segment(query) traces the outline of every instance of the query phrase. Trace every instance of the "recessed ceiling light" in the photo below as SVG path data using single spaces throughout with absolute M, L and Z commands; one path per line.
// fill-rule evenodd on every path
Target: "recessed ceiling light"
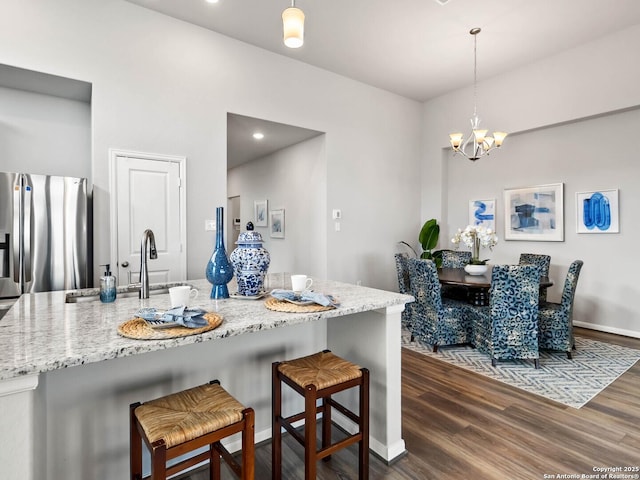
M 253 134 L 253 138 L 257 140 L 260 140 L 264 138 L 264 134 L 259 132 L 257 132 Z
M 206 0 L 207 3 L 218 3 L 219 0 Z

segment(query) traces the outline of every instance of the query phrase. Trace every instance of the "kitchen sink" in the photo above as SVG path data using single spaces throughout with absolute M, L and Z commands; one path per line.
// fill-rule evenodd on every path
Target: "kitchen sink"
M 92 288 L 88 289 L 84 289 L 71 291 L 66 294 L 65 301 L 67 303 L 80 303 L 100 301 L 99 292 L 99 288 Z M 191 284 L 184 282 L 168 282 L 170 283 L 156 284 L 151 284 L 149 287 L 149 293 L 150 297 L 163 294 L 168 294 L 170 287 L 188 285 L 192 287 Z M 116 288 L 117 295 L 116 302 L 118 298 L 138 298 L 139 296 L 140 285 L 134 285 L 121 286 Z

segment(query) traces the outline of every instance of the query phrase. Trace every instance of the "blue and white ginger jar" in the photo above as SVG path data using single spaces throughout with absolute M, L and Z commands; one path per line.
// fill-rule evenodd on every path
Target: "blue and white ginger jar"
M 261 234 L 250 229 L 239 235 L 237 242 L 236 240 L 237 248 L 230 254 L 230 260 L 233 266 L 237 282 L 239 295 L 248 296 L 255 296 L 264 291 L 264 281 L 270 262 L 270 254 L 262 245 L 263 240 Z

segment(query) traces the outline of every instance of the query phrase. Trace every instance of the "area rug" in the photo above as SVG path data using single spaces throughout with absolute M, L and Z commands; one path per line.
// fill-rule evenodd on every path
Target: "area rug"
M 640 351 L 576 336 L 576 349 L 573 353 L 573 359 L 569 360 L 564 352 L 540 352 L 540 369 L 536 370 L 532 361 L 500 361 L 497 367 L 492 367 L 490 358 L 485 354 L 466 346 L 442 347 L 434 354 L 432 347 L 416 341 L 411 342 L 409 332 L 403 329 L 402 338 L 402 346 L 408 349 L 491 378 L 577 409 L 583 406 L 636 363 L 640 358 Z

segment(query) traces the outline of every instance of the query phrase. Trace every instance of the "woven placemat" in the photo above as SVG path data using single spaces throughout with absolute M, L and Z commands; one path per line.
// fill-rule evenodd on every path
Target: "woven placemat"
M 274 311 L 296 313 L 307 313 L 324 311 L 334 309 L 334 306 L 323 306 L 315 303 L 307 305 L 299 305 L 271 297 L 264 302 L 266 308 Z
M 199 328 L 175 327 L 160 329 L 151 328 L 144 319 L 136 317 L 123 323 L 118 326 L 118 333 L 124 337 L 141 340 L 159 340 L 183 337 L 206 332 L 217 328 L 222 322 L 222 317 L 216 313 L 208 312 L 203 315 L 210 325 Z

